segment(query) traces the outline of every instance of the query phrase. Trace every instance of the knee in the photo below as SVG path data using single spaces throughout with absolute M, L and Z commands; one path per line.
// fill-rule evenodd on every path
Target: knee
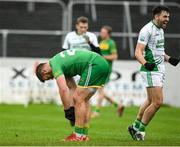
M 98 98 L 99 100 L 103 100 L 104 99 L 104 95 L 100 94 Z
M 73 96 L 74 104 L 75 107 L 79 107 L 84 101 L 82 97 L 78 96 L 78 94 L 74 94 Z
M 99 95 L 99 99 L 103 99 L 105 96 L 104 92 L 100 92 Z
M 154 101 L 153 102 L 154 107 L 157 109 L 159 109 L 163 103 L 163 98 L 159 98 Z

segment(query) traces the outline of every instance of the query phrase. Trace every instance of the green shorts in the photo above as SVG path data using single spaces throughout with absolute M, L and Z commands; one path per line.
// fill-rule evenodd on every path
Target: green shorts
M 110 67 L 107 61 L 103 58 L 99 56 L 98 56 L 90 63 L 89 63 L 81 75 L 81 77 L 79 83 L 78 82 L 78 87 L 87 88 L 91 87 L 95 88 L 99 88 L 104 86 L 107 81 L 109 77 L 110 71 Z

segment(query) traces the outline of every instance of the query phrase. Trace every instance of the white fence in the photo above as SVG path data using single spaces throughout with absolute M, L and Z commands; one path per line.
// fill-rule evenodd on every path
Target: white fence
M 34 59 L 18 58 L 19 59 L 11 58 L 0 58 L 0 103 L 13 104 L 22 104 L 26 105 L 30 102 L 35 103 L 54 103 L 61 104 L 56 83 L 53 81 L 46 82 L 45 84 L 39 82 L 34 73 L 34 66 L 35 62 L 39 59 Z M 137 71 L 138 71 L 140 65 L 135 61 L 116 61 L 113 66 L 113 72 L 111 76 L 111 82 L 107 85 L 106 90 L 107 94 L 111 96 L 118 102 L 122 100 L 125 105 L 139 105 L 143 102 L 146 97 L 146 92 L 142 83 L 141 78 Z M 167 64 L 166 66 L 167 70 L 166 75 L 166 84 L 164 88 L 165 95 L 165 99 L 164 103 L 169 104 L 173 106 L 180 106 L 180 92 L 178 88 L 180 87 L 180 77 L 177 76 L 180 74 L 179 66 L 175 68 Z M 96 102 L 96 96 L 94 96 L 91 101 L 94 105 Z M 40 59 L 41 62 L 47 59 Z M 106 104 L 106 102 L 103 103 Z

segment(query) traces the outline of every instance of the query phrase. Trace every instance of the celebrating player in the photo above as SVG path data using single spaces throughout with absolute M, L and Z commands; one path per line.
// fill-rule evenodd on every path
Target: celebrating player
M 63 51 L 59 53 L 52 58 L 46 63 L 42 63 L 38 65 L 36 70 L 36 74 L 40 81 L 45 82 L 43 81 L 49 80 L 55 78 L 57 82 L 58 87 L 62 102 L 65 110 L 69 110 L 73 105 L 75 108 L 75 123 L 74 132 L 64 140 L 67 141 L 88 141 L 87 133 L 88 135 L 89 115 L 89 100 L 94 93 L 96 92 L 97 88 L 101 87 L 105 84 L 110 72 L 109 65 L 106 60 L 96 53 L 86 50 L 78 49 L 74 49 L 70 50 Z M 73 81 L 72 77 L 78 74 L 81 76 L 80 80 L 77 86 Z M 68 118 L 73 121 L 72 116 L 72 112 Z
M 116 46 L 115 42 L 111 37 L 112 28 L 109 26 L 103 26 L 101 29 L 100 34 L 101 40 L 100 44 L 100 48 L 102 56 L 106 59 L 110 66 L 111 71 L 112 69 L 112 62 L 118 58 Z M 99 116 L 100 112 L 100 108 L 102 104 L 102 100 L 105 98 L 107 100 L 116 107 L 118 107 L 118 115 L 121 116 L 123 112 L 124 107 L 120 102 L 119 104 L 116 102 L 110 97 L 105 94 L 104 89 L 105 88 L 100 88 L 98 92 L 99 92 L 97 105 L 94 112 L 92 113 L 92 117 L 94 117 Z M 107 83 L 109 81 L 109 77 L 108 79 Z
M 134 140 L 144 140 L 145 136 L 145 129 L 151 120 L 162 104 L 163 102 L 163 91 L 162 93 L 164 83 L 165 81 L 165 67 L 164 62 L 166 61 L 175 66 L 179 63 L 179 60 L 175 58 L 169 56 L 165 53 L 164 46 L 164 33 L 163 29 L 165 29 L 169 21 L 170 11 L 168 7 L 162 5 L 155 7 L 153 10 L 153 20 L 151 21 L 142 28 L 139 34 L 138 40 L 136 48 L 135 55 L 138 61 L 142 64 L 141 69 L 141 74 L 144 82 L 146 86 L 147 94 L 147 98 L 143 104 L 141 106 L 137 115 L 137 119 L 134 122 L 132 126 L 129 126 L 128 130 Z M 144 57 L 143 55 L 144 52 Z
M 64 49 L 84 49 L 91 50 L 95 52 L 100 54 L 100 51 L 96 35 L 94 33 L 88 32 L 88 18 L 82 16 L 78 18 L 77 17 L 76 26 L 76 31 L 69 32 L 66 36 L 64 42 L 63 46 L 61 47 Z

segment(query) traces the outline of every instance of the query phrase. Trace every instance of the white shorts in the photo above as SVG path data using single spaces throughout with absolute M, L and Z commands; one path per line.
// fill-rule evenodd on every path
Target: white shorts
M 163 86 L 165 82 L 165 74 L 164 73 L 156 72 L 140 72 L 144 83 L 146 87 L 155 87 L 156 86 L 163 87 Z

